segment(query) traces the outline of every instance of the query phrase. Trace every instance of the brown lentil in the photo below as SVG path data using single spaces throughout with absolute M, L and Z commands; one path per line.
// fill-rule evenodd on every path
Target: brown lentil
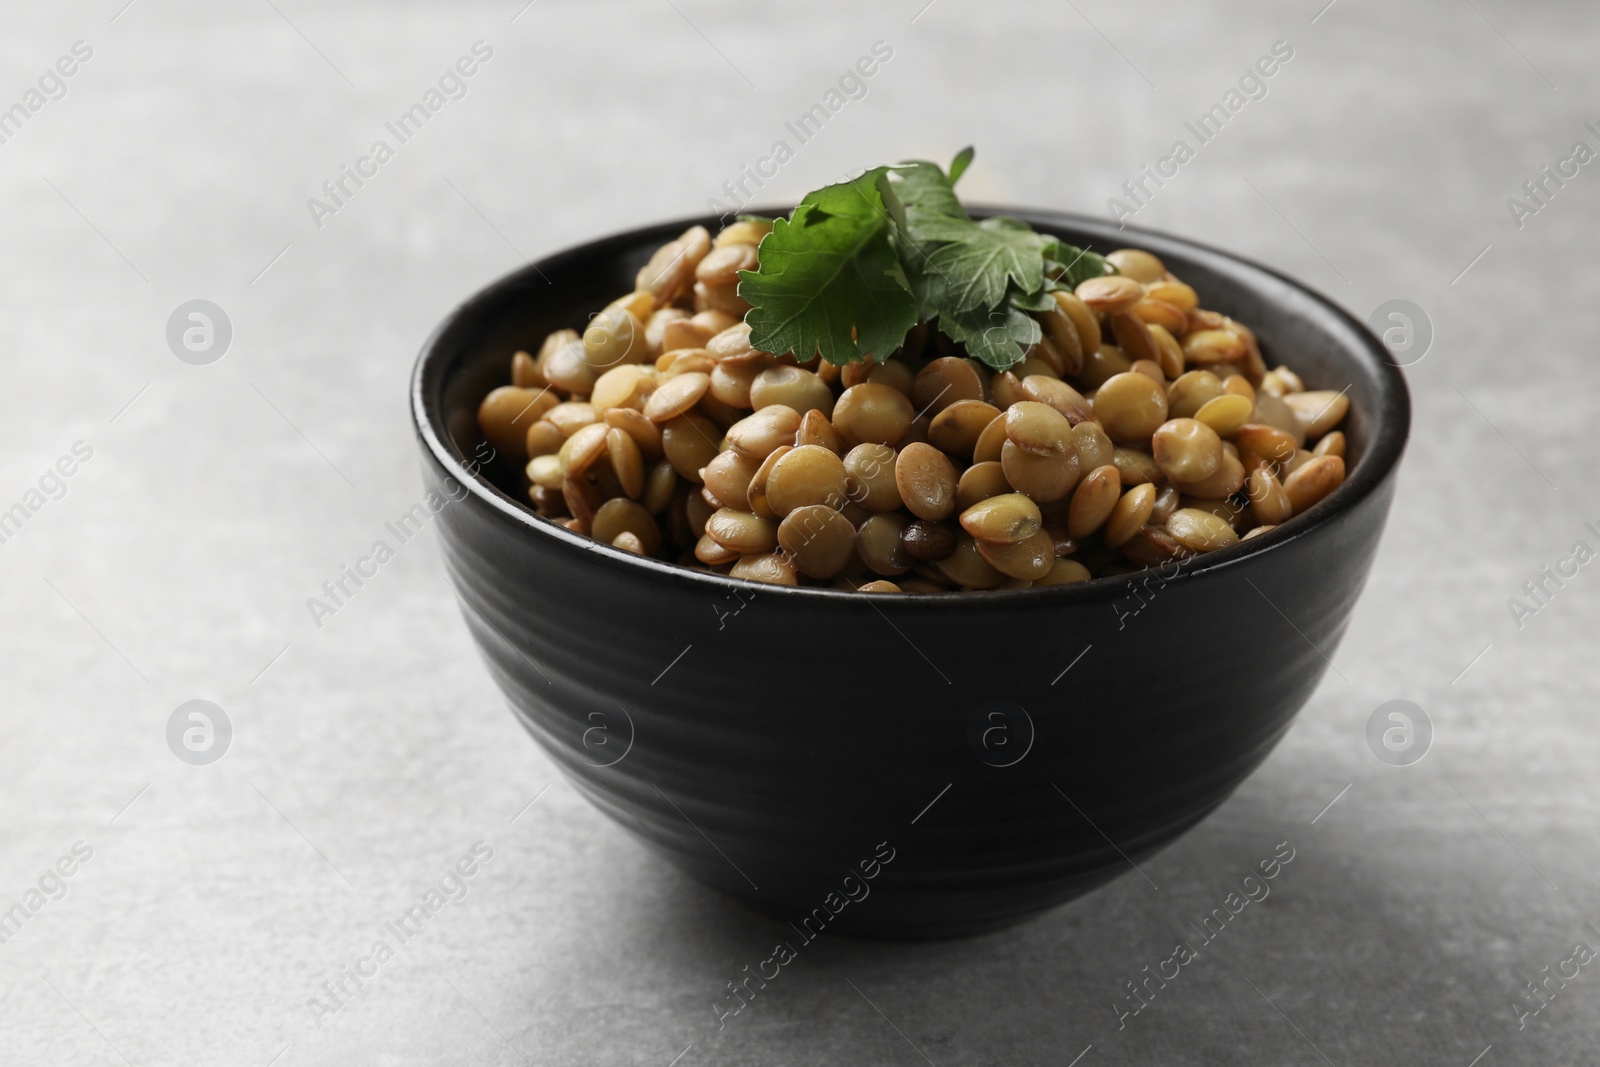
M 1163 482 L 1165 477 L 1151 454 L 1135 448 L 1118 446 L 1113 450 L 1112 463 L 1118 471 L 1124 486 Z
M 990 382 L 990 394 L 995 404 L 1003 409 L 1020 400 L 1029 399 L 1022 391 L 1020 378 L 1010 369 L 995 375 Z
M 729 573 L 732 577 L 767 583 L 793 586 L 798 584 L 796 570 L 792 562 L 782 555 L 775 553 L 758 555 L 747 555 L 734 564 Z
M 644 415 L 654 423 L 664 423 L 676 419 L 690 411 L 707 392 L 710 382 L 709 375 L 699 372 L 677 374 L 661 383 L 649 397 L 644 406 Z
M 992 461 L 999 461 L 1002 448 L 1007 440 L 1004 416 L 996 416 L 982 431 L 974 445 L 972 453 L 972 460 L 974 464 Z
M 638 503 L 627 498 L 617 497 L 606 501 L 597 508 L 590 525 L 590 536 L 607 543 L 614 543 L 619 535 L 630 534 L 642 545 L 642 554 L 653 554 L 660 545 L 660 534 L 656 521 L 648 511 Z
M 1345 467 L 1343 459 L 1336 456 L 1323 456 L 1311 459 L 1288 476 L 1282 485 L 1296 516 L 1318 502 L 1340 485 L 1344 479 Z
M 578 401 L 560 403 L 548 409 L 544 415 L 544 419 L 554 425 L 565 436 L 569 437 L 582 427 L 599 421 L 599 415 L 589 403 Z
M 542 419 L 529 426 L 525 440 L 525 454 L 531 457 L 538 457 L 553 454 L 558 451 L 566 437 L 554 424 Z
M 1148 295 L 1131 309 L 1131 313 L 1137 316 L 1149 327 L 1160 327 L 1170 340 L 1175 333 L 1184 332 L 1187 322 L 1187 316 L 1182 310 L 1171 304 L 1161 300 L 1150 298 Z M 1181 345 L 1178 350 L 1181 355 Z
M 897 512 L 872 515 L 855 532 L 855 546 L 858 557 L 872 573 L 889 576 L 898 576 L 911 569 L 913 559 L 904 542 L 904 532 L 910 525 L 903 514 Z
M 935 563 L 946 558 L 955 550 L 957 543 L 957 531 L 947 523 L 930 522 L 925 520 L 915 520 L 904 525 L 900 537 L 901 546 L 911 559 L 924 563 Z
M 1121 478 L 1115 466 L 1107 464 L 1096 467 L 1081 480 L 1072 497 L 1068 517 L 1067 530 L 1071 537 L 1079 539 L 1086 537 L 1102 526 L 1110 515 L 1121 495 Z
M 1222 394 L 1207 401 L 1192 415 L 1195 419 L 1207 425 L 1220 436 L 1229 437 L 1248 422 L 1254 406 L 1250 400 L 1240 395 L 1232 394 Z
M 513 354 L 511 372 L 513 385 L 517 387 L 539 389 L 547 384 L 533 357 L 525 351 L 519 351 Z
M 963 511 L 986 499 L 1011 492 L 1012 488 L 1005 476 L 1002 464 L 997 460 L 972 465 L 960 474 L 956 490 L 956 504 L 958 510 Z
M 1232 545 L 1239 540 L 1231 525 L 1224 519 L 1207 511 L 1196 508 L 1180 508 L 1169 517 L 1165 525 L 1167 531 L 1178 544 L 1197 552 L 1206 552 Z
M 1344 393 L 1328 391 L 1292 392 L 1281 398 L 1304 425 L 1306 437 L 1319 437 L 1327 433 L 1342 421 L 1349 408 L 1349 399 Z
M 624 531 L 615 537 L 611 543 L 614 547 L 640 555 L 650 555 L 643 541 L 635 534 L 629 531 Z
M 792 446 L 802 418 L 793 409 L 780 405 L 772 405 L 756 412 L 732 425 L 726 433 L 727 446 L 746 456 L 757 459 L 763 459 L 778 447 L 786 445 Z
M 1073 559 L 1056 558 L 1050 569 L 1043 577 L 1034 580 L 1034 586 L 1050 586 L 1076 583 L 1086 581 L 1093 577 L 1092 573 L 1081 563 Z
M 1286 463 L 1296 452 L 1296 444 L 1290 435 L 1274 427 L 1256 423 L 1247 423 L 1234 432 L 1230 439 L 1239 447 L 1274 463 Z
M 912 443 L 899 452 L 895 466 L 896 485 L 907 510 L 919 518 L 936 521 L 950 517 L 955 511 L 955 493 L 958 477 L 955 467 L 942 451 L 927 443 Z
M 1071 424 L 1077 424 L 1093 418 L 1092 405 L 1077 390 L 1061 380 L 1039 375 L 1029 375 L 1021 380 L 1022 399 L 1043 403 L 1053 408 L 1066 417 Z
M 977 540 L 998 544 L 1015 544 L 1039 532 L 1043 521 L 1038 504 L 1020 493 L 1007 493 L 981 501 L 962 512 L 959 519 L 961 527 Z
M 547 389 L 536 390 L 507 385 L 499 387 L 490 392 L 480 404 L 478 415 L 480 429 L 496 451 L 514 459 L 526 459 L 526 439 L 530 427 L 559 403 L 559 397 Z
M 842 447 L 837 434 L 827 416 L 819 410 L 813 409 L 803 415 L 800 427 L 796 433 L 796 445 L 817 445 L 839 454 Z
M 1098 424 L 1092 421 L 1078 423 L 1073 429 L 1074 442 L 1080 458 L 1082 469 L 1089 470 L 1112 462 L 1115 447 Z
M 1248 492 L 1252 515 L 1257 523 L 1271 525 L 1283 522 L 1293 514 L 1293 508 L 1282 485 L 1270 469 L 1263 467 L 1250 473 L 1248 483 Z
M 1169 417 L 1195 417 L 1198 411 L 1208 402 L 1223 395 L 1223 384 L 1215 374 L 1208 370 L 1190 370 L 1176 378 L 1167 388 Z
M 1168 405 L 1165 393 L 1160 384 L 1143 375 L 1125 372 L 1111 376 L 1096 392 L 1093 403 L 1094 417 L 1113 441 L 1124 444 L 1147 441 L 1167 417 Z
M 1198 481 L 1212 475 L 1221 464 L 1224 452 L 1221 438 L 1211 427 L 1196 419 L 1179 418 L 1167 421 L 1156 430 L 1151 439 L 1153 460 L 1169 480 L 1176 482 Z
M 680 476 L 691 482 L 700 483 L 699 471 L 715 457 L 719 450 L 717 442 L 720 430 L 709 420 L 697 414 L 689 413 L 666 423 L 662 428 L 662 447 L 665 456 Z
M 1105 523 L 1104 540 L 1107 547 L 1116 548 L 1126 543 L 1147 521 L 1154 506 L 1156 491 L 1152 485 L 1142 484 L 1127 490 L 1115 504 Z
M 911 426 L 915 413 L 906 394 L 888 385 L 866 382 L 846 389 L 839 397 L 834 408 L 832 421 L 842 440 L 855 444 L 864 442 L 890 444 L 897 442 Z
M 1192 551 L 1178 543 L 1165 527 L 1146 525 L 1137 531 L 1121 548 L 1122 555 L 1136 566 L 1147 567 L 1156 566 L 1177 558 L 1193 555 Z
M 1269 426 L 1282 430 L 1292 438 L 1297 448 L 1305 443 L 1306 433 L 1304 425 L 1285 400 L 1268 394 L 1258 394 L 1255 398 L 1255 404 L 1251 422 Z
M 705 488 L 711 492 L 726 506 L 748 510 L 750 506 L 748 492 L 750 483 L 760 463 L 730 450 L 718 453 L 699 473 Z
M 1006 576 L 1031 581 L 1049 574 L 1056 557 L 1054 541 L 1050 534 L 1041 529 L 1018 542 L 1001 544 L 990 543 L 975 539 L 978 552 L 986 562 Z
M 1063 307 L 1058 305 L 1043 313 L 1040 319 L 1044 335 L 1038 347 L 1038 357 L 1052 365 L 1057 374 L 1077 374 L 1082 368 L 1084 350 L 1080 333 L 1072 318 Z
M 1093 311 L 1105 314 L 1112 314 L 1130 308 L 1145 297 L 1145 289 L 1139 282 L 1131 278 L 1119 275 L 1111 275 L 1087 280 L 1079 284 L 1073 293 Z
M 607 438 L 612 429 L 603 423 L 596 422 L 582 427 L 564 442 L 558 454 L 564 476 L 575 476 L 585 473 L 607 450 Z
M 1071 322 L 1085 357 L 1099 349 L 1103 339 L 1096 312 L 1092 309 L 1077 295 L 1063 290 L 1056 290 L 1052 295 L 1059 308 Z
M 1160 364 L 1161 351 L 1158 343 L 1145 322 L 1130 309 L 1112 314 L 1109 319 L 1117 344 L 1128 357 L 1136 361 L 1146 360 Z
M 677 487 L 677 473 L 670 463 L 664 460 L 653 465 L 647 475 L 641 501 L 646 510 L 657 515 L 667 508 Z
M 927 430 L 927 441 L 949 454 L 964 459 L 971 456 L 982 433 L 1001 413 L 997 407 L 980 400 L 962 399 L 949 405 L 932 419 Z
M 1149 521 L 1152 525 L 1164 525 L 1173 512 L 1183 503 L 1184 497 L 1173 485 L 1168 485 L 1158 490 Z
M 1126 573 L 1255 537 L 1314 505 L 1344 481 L 1350 401 L 1343 392 L 1312 389 L 1289 367 L 1269 368 L 1250 327 L 1200 306 L 1199 295 L 1145 250 L 1120 248 L 1108 257 L 1119 273 L 1087 280 L 1034 315 L 1043 334 L 1011 369 L 993 373 L 928 324 L 918 324 L 890 358 L 841 365 L 754 349 L 737 288 L 741 271 L 757 269 L 768 223 L 739 220 L 714 237 L 696 226 L 656 251 L 628 291 L 592 315 L 584 331 L 558 330 L 509 354 L 509 383 L 483 398 L 478 423 L 486 441 L 525 471 L 527 498 L 541 515 L 620 549 L 759 581 L 913 593 L 1055 585 Z
M 625 431 L 607 426 L 605 441 L 611 468 L 626 496 L 635 500 L 641 496 L 644 486 L 644 462 L 638 446 Z
M 725 507 L 714 512 L 706 521 L 705 527 L 706 535 L 725 548 L 744 554 L 759 553 L 769 551 L 776 545 L 776 523 L 749 512 L 742 512 Z
M 912 383 L 911 400 L 917 411 L 936 416 L 953 404 L 962 400 L 983 401 L 985 394 L 983 381 L 974 367 L 965 360 L 955 357 L 943 357 L 931 361 L 918 372 Z
M 1063 499 L 1070 493 L 1077 481 L 1079 470 L 1079 459 L 1075 449 L 1061 453 L 1038 455 L 1026 452 L 1007 439 L 1002 448 L 1000 462 L 1007 481 L 1018 492 L 1040 503 L 1047 503 Z
M 753 381 L 749 390 L 750 405 L 758 410 L 775 404 L 784 405 L 803 415 L 813 410 L 819 411 L 825 416 L 832 415 L 834 400 L 830 387 L 810 371 L 794 366 L 780 364 L 763 369 Z
M 1175 483 L 1182 492 L 1191 496 L 1207 499 L 1223 499 L 1239 491 L 1245 480 L 1245 471 L 1240 459 L 1231 452 L 1225 451 L 1217 471 L 1205 479 L 1193 482 Z
M 970 535 L 964 533 L 957 535 L 957 545 L 951 554 L 936 564 L 939 572 L 959 586 L 970 589 L 988 589 L 1000 584 L 1006 576 L 981 556 L 977 548 L 977 543 Z
M 854 447 L 844 456 L 845 492 L 847 498 L 872 512 L 887 512 L 901 509 L 902 501 L 895 477 L 897 453 L 890 445 L 864 443 Z
M 839 512 L 820 504 L 812 504 L 794 508 L 787 514 L 777 530 L 778 543 L 800 573 L 812 578 L 831 578 L 840 572 L 855 552 L 858 533 Z
M 779 517 L 786 516 L 795 509 L 811 505 L 825 505 L 834 509 L 842 506 L 846 498 L 846 470 L 840 457 L 830 450 L 814 445 L 794 447 L 778 460 L 771 469 L 766 480 L 767 506 Z
M 778 518 L 767 502 L 767 485 L 770 474 L 779 459 L 792 450 L 793 446 L 784 445 L 775 449 L 760 463 L 747 488 L 747 496 L 751 506 L 750 510 L 759 515 L 771 518 Z

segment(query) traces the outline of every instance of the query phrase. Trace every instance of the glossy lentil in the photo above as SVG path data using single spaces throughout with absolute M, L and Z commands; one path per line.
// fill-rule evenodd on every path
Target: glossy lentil
M 843 365 L 754 349 L 737 288 L 740 271 L 757 269 L 768 222 L 740 219 L 714 236 L 695 226 L 659 249 L 639 272 L 631 291 L 584 315 L 584 330 L 559 329 L 507 349 L 509 383 L 487 393 L 478 409 L 482 436 L 523 475 L 527 498 L 541 515 L 618 549 L 768 583 L 923 595 L 951 590 L 1044 587 L 1119 573 L 1261 537 L 1336 491 L 1360 446 L 1342 428 L 1352 406 L 1347 392 L 1267 364 L 1262 342 L 1247 325 L 1201 306 L 1200 294 L 1147 250 L 1118 248 L 1107 257 L 1118 271 L 1053 293 L 1045 310 L 1032 312 L 1042 335 L 1009 370 L 993 371 L 924 323 L 889 358 Z

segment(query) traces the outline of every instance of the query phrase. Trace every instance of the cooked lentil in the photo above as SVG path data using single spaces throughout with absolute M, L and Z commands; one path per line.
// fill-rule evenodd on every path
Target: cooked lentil
M 1200 296 L 1148 251 L 1122 248 L 1107 257 L 1120 272 L 1052 293 L 1054 307 L 1036 314 L 1043 336 L 1012 369 L 995 373 L 923 325 L 889 359 L 838 366 L 752 349 L 738 272 L 756 269 L 768 223 L 741 219 L 714 236 L 697 226 L 655 252 L 628 292 L 591 316 L 582 332 L 563 328 L 509 355 L 509 382 L 485 395 L 478 412 L 480 431 L 499 453 L 525 467 L 527 494 L 539 514 L 622 550 L 760 582 L 908 593 L 1061 585 L 1208 552 L 1262 535 L 1317 504 L 1344 481 L 1350 445 L 1341 429 L 1352 405 L 1344 391 L 1311 388 L 1288 366 L 1268 367 L 1249 327 L 1200 306 Z

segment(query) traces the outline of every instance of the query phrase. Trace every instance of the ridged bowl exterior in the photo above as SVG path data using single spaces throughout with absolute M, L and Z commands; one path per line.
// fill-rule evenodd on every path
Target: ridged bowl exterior
M 1124 874 L 1213 811 L 1265 758 L 1319 682 L 1340 640 L 1379 543 L 1410 418 L 1404 380 L 1369 331 L 1319 296 L 1263 268 L 1192 243 L 1063 215 L 1021 213 L 1034 227 L 1101 250 L 1132 243 L 1156 252 L 1215 307 L 1255 326 L 1270 360 L 1287 359 L 1314 388 L 1349 389 L 1352 472 L 1337 493 L 1267 537 L 1162 570 L 1053 589 L 938 596 L 879 596 L 758 586 L 640 559 L 569 533 L 520 506 L 518 474 L 503 463 L 474 474 L 476 401 L 506 377 L 509 354 L 626 288 L 647 254 L 697 220 L 684 220 L 615 236 L 551 257 L 488 288 L 445 321 L 419 359 L 412 395 L 428 487 L 461 499 L 440 512 L 440 542 L 469 627 L 522 723 L 596 807 L 697 879 L 798 928 L 904 939 L 964 935 L 1007 926 Z

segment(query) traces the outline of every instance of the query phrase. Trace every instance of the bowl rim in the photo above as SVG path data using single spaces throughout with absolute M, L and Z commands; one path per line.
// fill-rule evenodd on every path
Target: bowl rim
M 1081 603 L 1119 598 L 1141 572 L 1104 576 L 1056 586 L 924 593 L 863 593 L 826 587 L 765 584 L 699 570 L 614 548 L 541 517 L 467 466 L 444 432 L 443 383 L 459 352 L 441 348 L 444 338 L 507 292 L 561 268 L 564 260 L 630 247 L 658 234 L 665 241 L 693 225 L 717 226 L 726 217 L 695 215 L 620 230 L 552 252 L 488 283 L 454 307 L 428 335 L 412 368 L 410 406 L 414 427 L 429 456 L 507 524 L 582 551 L 618 569 L 641 569 L 662 580 L 723 593 L 756 589 L 765 595 L 849 604 L 869 602 L 934 608 L 1015 598 L 1019 605 Z M 1393 474 L 1403 454 L 1410 430 L 1411 404 L 1405 376 L 1384 345 L 1366 325 L 1322 293 L 1292 277 L 1239 254 L 1198 241 L 1142 227 L 1114 225 L 1101 218 L 1072 212 L 985 204 L 967 204 L 974 218 L 1003 214 L 1037 226 L 1058 227 L 1099 234 L 1113 247 L 1137 246 L 1140 239 L 1213 258 L 1256 272 L 1294 290 L 1351 330 L 1363 342 L 1358 348 L 1340 347 L 1377 374 L 1380 409 L 1371 413 L 1374 431 L 1364 454 L 1342 484 L 1322 500 L 1263 535 L 1180 561 L 1181 577 L 1231 571 L 1311 535 L 1370 496 Z M 788 214 L 790 206 L 754 206 L 744 211 L 773 216 Z

